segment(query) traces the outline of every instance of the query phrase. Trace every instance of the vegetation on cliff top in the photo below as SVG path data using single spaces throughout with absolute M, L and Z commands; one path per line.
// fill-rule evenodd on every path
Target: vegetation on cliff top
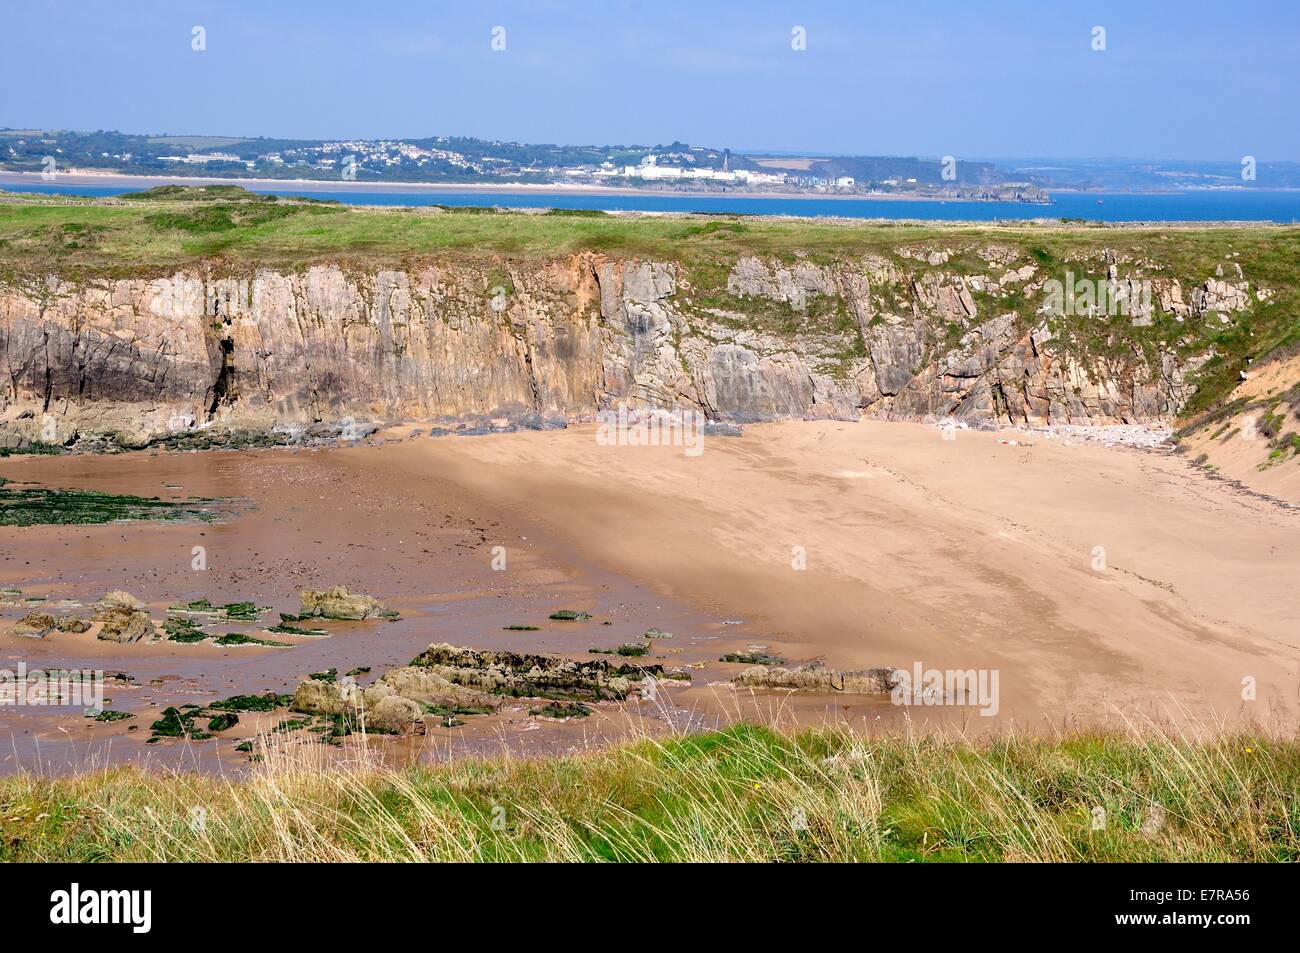
M 293 271 L 329 261 L 350 270 L 417 267 L 422 263 L 455 261 L 486 269 L 498 278 L 485 286 L 510 288 L 509 269 L 584 252 L 679 263 L 690 310 L 711 321 L 726 321 L 715 312 L 735 313 L 773 333 L 820 333 L 828 339 L 827 361 L 847 369 L 865 353 L 854 321 L 837 295 L 815 298 L 806 312 L 764 299 L 734 297 L 727 290 L 727 277 L 737 260 L 747 255 L 824 264 L 877 255 L 914 277 L 936 267 L 952 273 L 987 274 L 995 270 L 975 252 L 992 242 L 1011 247 L 1018 257 L 1059 278 L 1105 277 L 1104 255 L 1142 263 L 1144 277 L 1179 279 L 1189 288 L 1238 263 L 1254 289 L 1264 285 L 1275 293 L 1270 301 L 1253 303 L 1248 319 L 1192 327 L 1158 312 L 1150 327 L 1121 329 L 1101 321 L 1075 322 L 1068 346 L 1084 359 L 1129 362 L 1141 351 L 1150 364 L 1156 348 L 1174 348 L 1184 355 L 1213 351 L 1214 356 L 1196 377 L 1199 389 L 1188 413 L 1209 408 L 1231 389 L 1248 363 L 1300 339 L 1300 228 L 1282 226 L 1126 227 L 1042 223 L 956 224 L 721 216 L 626 216 L 601 214 L 537 214 L 480 208 L 395 208 L 356 207 L 254 194 L 232 186 L 168 186 L 113 199 L 8 196 L 0 205 L 0 281 L 40 290 L 48 274 L 72 280 L 164 276 L 184 268 L 201 268 L 213 274 L 243 274 L 262 267 Z M 1004 295 L 996 301 L 979 301 L 980 313 L 1014 311 L 1023 330 L 1037 322 L 1039 301 Z M 901 248 L 919 243 L 942 247 L 951 257 L 940 267 L 898 254 Z
M 925 239 L 960 244 L 966 239 L 1026 244 L 1059 261 L 1105 248 L 1128 250 L 1176 271 L 1223 262 L 1226 249 L 1264 248 L 1300 252 L 1300 227 L 1119 228 L 1098 225 L 897 223 L 888 221 L 717 216 L 649 216 L 544 214 L 470 207 L 357 207 L 247 193 L 233 186 L 202 188 L 171 186 L 112 199 L 25 196 L 0 202 L 0 245 L 7 270 L 20 275 L 156 276 L 205 263 L 230 272 L 256 267 L 299 268 L 320 262 L 365 262 L 382 265 L 443 256 L 543 260 L 586 251 L 691 264 L 752 255 L 830 263 L 867 253 L 892 255 L 900 245 Z
M 319 746 L 271 746 L 244 780 L 123 768 L 59 779 L 22 775 L 0 780 L 0 861 L 645 861 L 1295 861 L 1300 858 L 1300 820 L 1294 797 L 1300 786 L 1300 743 L 1258 735 L 1221 735 L 1202 741 L 1164 733 L 1121 735 L 1076 734 L 1053 740 L 1006 737 L 985 744 L 915 736 L 866 740 L 843 730 L 806 731 L 792 737 L 748 725 L 724 731 L 663 740 L 644 740 L 586 754 L 539 760 L 487 759 L 399 769 L 330 763 Z M 196 806 L 206 809 L 206 824 L 197 829 L 190 821 Z

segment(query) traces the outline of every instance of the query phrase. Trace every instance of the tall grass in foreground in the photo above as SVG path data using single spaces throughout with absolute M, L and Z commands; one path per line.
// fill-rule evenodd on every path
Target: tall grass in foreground
M 1190 738 L 1159 730 L 1129 734 L 1079 734 L 1044 740 L 1009 737 L 984 743 L 933 737 L 866 738 L 835 729 L 786 734 L 741 724 L 723 731 L 666 740 L 646 739 L 591 753 L 549 760 L 469 759 L 441 766 L 386 769 L 359 761 L 339 764 L 308 747 L 266 750 L 263 762 L 243 781 L 119 768 L 57 780 L 18 776 L 0 781 L 0 859 L 26 861 L 351 861 L 355 860 L 550 861 L 849 861 L 853 860 L 1050 861 L 1292 861 L 1300 859 L 1300 742 L 1257 734 Z M 1104 809 L 1104 829 L 1094 829 L 1095 808 Z M 206 812 L 202 825 L 193 823 L 198 807 Z

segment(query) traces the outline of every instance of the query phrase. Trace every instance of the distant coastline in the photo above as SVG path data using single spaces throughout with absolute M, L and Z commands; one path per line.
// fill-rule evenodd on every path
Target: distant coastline
M 146 189 L 164 185 L 237 185 L 255 191 L 293 190 L 330 192 L 450 194 L 507 194 L 680 197 L 685 198 L 906 202 L 987 204 L 987 200 L 949 196 L 883 192 L 843 193 L 677 189 L 663 189 L 554 183 L 437 183 L 400 181 L 382 182 L 353 180 L 165 175 L 131 175 L 109 170 L 79 169 L 57 173 L 53 180 L 43 179 L 41 173 L 0 170 L 0 186 L 39 182 L 46 187 L 61 181 L 78 186 L 128 187 Z M 1054 187 L 1047 190 L 1048 195 L 1097 196 L 1099 200 L 1112 195 L 1149 196 L 1282 193 L 1300 193 L 1300 188 L 1250 188 L 1235 186 L 1196 186 L 1174 189 L 1091 190 L 1072 187 Z M 1045 203 L 997 200 L 1006 204 L 1043 207 Z
M 350 206 L 400 208 L 430 206 L 489 206 L 521 210 L 569 209 L 645 215 L 678 214 L 711 214 L 915 222 L 1075 222 L 1140 225 L 1144 224 L 1300 225 L 1300 189 L 1211 188 L 1148 192 L 1053 190 L 1048 204 L 903 197 L 765 193 L 668 192 L 649 189 L 622 189 L 598 186 L 400 183 L 173 176 L 132 176 L 119 173 L 65 172 L 52 181 L 41 179 L 39 173 L 0 172 L 0 189 L 47 195 L 89 196 L 111 200 L 125 192 L 146 190 L 169 182 L 189 186 L 216 185 L 244 186 L 263 194 L 337 201 Z
M 1088 195 L 1104 196 L 1108 195 L 1161 196 L 1195 194 L 1222 194 L 1226 193 L 1239 194 L 1295 193 L 1300 192 L 1300 188 L 1286 187 L 1281 186 L 1272 188 L 1249 188 L 1237 185 L 1227 186 L 1190 186 L 1179 188 L 1158 190 L 1152 189 L 1085 189 L 1074 187 L 1052 187 L 1047 190 L 1049 194 Z
M 39 182 L 46 186 L 67 180 L 72 185 L 151 188 L 163 185 L 237 185 L 254 191 L 290 188 L 305 191 L 394 193 L 411 192 L 461 194 L 527 193 L 541 195 L 603 195 L 704 197 L 714 199 L 778 199 L 941 202 L 980 204 L 985 200 L 955 197 L 871 192 L 850 194 L 806 192 L 675 190 L 549 183 L 445 183 L 352 181 L 328 179 L 287 179 L 167 175 L 150 176 L 78 169 L 59 173 L 51 180 L 36 172 L 0 171 L 0 185 Z M 1041 207 L 1042 203 L 1014 203 Z

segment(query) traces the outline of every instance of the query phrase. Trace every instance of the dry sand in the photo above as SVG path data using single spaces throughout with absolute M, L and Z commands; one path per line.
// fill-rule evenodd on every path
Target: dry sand
M 1094 721 L 1143 713 L 1292 720 L 1296 715 L 1300 648 L 1300 513 L 1241 493 L 1192 469 L 1179 457 L 1022 437 L 1033 446 L 1003 444 L 1009 435 L 961 431 L 949 442 L 934 428 L 904 423 L 799 423 L 750 426 L 741 438 L 709 438 L 700 457 L 687 457 L 680 448 L 597 446 L 592 427 L 478 440 L 425 442 L 421 449 L 438 472 L 502 504 L 532 513 L 548 533 L 568 539 L 600 563 L 713 613 L 746 620 L 745 632 L 796 658 L 820 657 L 834 667 L 882 666 L 999 669 L 1003 718 Z M 792 569 L 795 547 L 804 547 L 806 570 Z M 1241 698 L 1245 678 L 1255 679 L 1256 700 Z

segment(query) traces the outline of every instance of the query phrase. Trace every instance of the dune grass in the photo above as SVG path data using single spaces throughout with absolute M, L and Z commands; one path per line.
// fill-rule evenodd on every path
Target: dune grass
M 786 733 L 740 724 L 720 732 L 636 742 L 565 758 L 461 760 L 447 765 L 386 770 L 362 759 L 330 766 L 314 748 L 271 749 L 245 779 L 233 780 L 123 768 L 59 779 L 16 776 L 0 781 L 0 861 L 1294 861 L 1300 858 L 1300 743 L 1259 734 L 1188 737 L 1156 730 L 1140 734 L 1076 734 L 1057 739 L 1005 738 L 984 743 L 921 736 L 868 739 L 837 729 Z

